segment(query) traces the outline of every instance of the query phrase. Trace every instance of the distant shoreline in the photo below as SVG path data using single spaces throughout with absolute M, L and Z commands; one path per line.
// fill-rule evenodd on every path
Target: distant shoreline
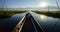
M 51 12 L 47 11 L 43 12 L 45 11 L 41 12 L 43 11 L 32 11 L 39 14 L 43 14 L 47 16 L 56 18 L 60 18 L 60 11 L 49 11 Z
M 16 14 L 23 13 L 27 11 L 0 11 L 0 19 L 9 18 L 13 15 Z

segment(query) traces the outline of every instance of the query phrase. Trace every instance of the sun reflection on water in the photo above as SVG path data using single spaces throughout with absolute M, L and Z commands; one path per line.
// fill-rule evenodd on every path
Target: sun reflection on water
M 43 15 L 38 16 L 40 17 L 40 20 L 45 21 L 47 21 L 47 16 Z

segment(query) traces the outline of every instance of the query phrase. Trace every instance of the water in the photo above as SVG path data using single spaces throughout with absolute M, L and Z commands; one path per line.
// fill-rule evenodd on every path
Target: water
M 7 32 L 11 32 L 13 29 L 18 23 L 22 18 L 24 16 L 25 16 L 26 13 L 21 13 L 23 14 L 16 14 L 9 18 L 4 19 L 0 19 L 0 32 L 5 32 L 3 31 Z
M 49 17 L 41 14 L 37 14 L 32 12 L 30 12 L 38 24 L 42 27 L 45 32 L 60 32 L 60 19 L 58 18 Z M 26 13 L 22 13 L 24 14 L 16 14 L 9 18 L 5 19 L 0 19 L 0 32 L 5 32 L 3 31 L 11 32 L 13 29 L 22 18 L 22 17 L 26 15 Z
M 45 32 L 60 32 L 60 19 L 58 18 L 49 17 L 41 14 L 38 14 L 31 12 L 32 16 L 33 16 L 37 23 L 39 23 L 39 24 L 43 29 Z

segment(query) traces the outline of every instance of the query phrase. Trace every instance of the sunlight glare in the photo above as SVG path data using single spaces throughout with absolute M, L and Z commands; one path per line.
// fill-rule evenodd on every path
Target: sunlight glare
M 40 15 L 40 18 L 43 19 L 45 18 L 44 15 Z
M 47 3 L 45 2 L 41 2 L 39 5 L 39 7 L 46 7 L 47 5 Z
M 47 19 L 47 16 L 43 15 L 40 15 L 40 19 L 44 21 L 48 20 Z

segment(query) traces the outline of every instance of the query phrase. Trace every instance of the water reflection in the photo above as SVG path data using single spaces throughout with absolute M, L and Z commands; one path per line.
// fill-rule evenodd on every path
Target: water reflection
M 31 13 L 34 18 L 38 24 L 42 26 L 43 30 L 46 32 L 60 32 L 60 19 L 58 18 L 49 17 L 44 15 L 38 14 L 31 12 L 33 13 Z
M 21 13 L 23 14 L 16 14 L 9 18 L 5 19 L 0 19 L 0 32 L 11 32 L 13 29 L 22 18 L 24 16 L 25 16 L 26 13 Z
M 43 15 L 39 15 L 40 19 L 40 20 L 45 21 L 47 21 L 47 16 Z

